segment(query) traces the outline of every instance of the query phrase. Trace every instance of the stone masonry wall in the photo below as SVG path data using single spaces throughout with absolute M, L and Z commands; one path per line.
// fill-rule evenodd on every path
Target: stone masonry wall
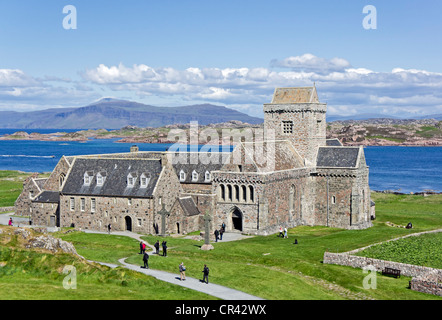
M 60 198 L 60 223 L 61 227 L 70 227 L 73 223 L 76 228 L 91 229 L 102 231 L 107 231 L 107 227 L 110 223 L 113 231 L 126 231 L 126 217 L 130 218 L 133 232 L 154 233 L 153 224 L 153 199 L 145 198 L 103 197 L 80 196 L 62 195 Z M 91 210 L 91 199 L 95 199 L 96 208 L 94 213 Z M 73 197 L 75 205 L 74 210 L 71 211 L 70 202 Z M 81 204 L 83 198 L 85 206 L 83 212 Z
M 326 122 L 325 118 L 326 108 L 326 104 L 316 103 L 307 103 L 303 104 L 264 104 L 264 114 L 265 132 L 274 131 L 276 140 L 291 140 L 295 148 L 303 159 L 304 158 L 312 164 L 315 158 L 318 146 L 325 146 L 326 132 Z M 293 133 L 285 133 L 283 129 L 283 121 L 293 121 Z
M 25 179 L 23 183 L 23 187 L 22 191 L 16 200 L 14 206 L 15 214 L 22 216 L 27 216 L 31 215 L 32 211 L 32 198 L 38 195 L 40 190 L 34 181 L 34 179 L 38 177 L 38 173 L 36 173 Z

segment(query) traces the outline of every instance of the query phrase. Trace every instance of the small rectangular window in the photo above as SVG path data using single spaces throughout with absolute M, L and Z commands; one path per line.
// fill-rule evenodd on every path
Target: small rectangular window
M 81 211 L 85 211 L 85 198 L 81 198 L 81 204 L 80 202 L 81 206 Z
M 91 213 L 94 213 L 96 210 L 96 200 L 95 198 L 91 198 Z
M 70 210 L 73 211 L 75 210 L 75 200 L 72 196 L 70 199 Z
M 293 121 L 282 121 L 282 130 L 284 134 L 292 134 L 293 132 Z

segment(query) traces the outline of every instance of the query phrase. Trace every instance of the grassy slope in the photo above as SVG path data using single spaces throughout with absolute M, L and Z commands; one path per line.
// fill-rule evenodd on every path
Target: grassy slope
M 364 230 L 347 230 L 322 227 L 299 227 L 289 230 L 289 239 L 282 239 L 275 236 L 257 237 L 235 242 L 214 244 L 216 249 L 208 252 L 200 251 L 201 242 L 176 238 L 167 238 L 169 249 L 168 258 L 152 256 L 150 262 L 152 268 L 166 270 L 177 273 L 178 264 L 183 261 L 188 268 L 187 276 L 202 277 L 201 271 L 204 264 L 208 264 L 211 270 L 211 282 L 222 284 L 269 299 L 361 299 L 365 298 L 386 299 L 441 299 L 434 296 L 423 294 L 406 289 L 410 278 L 395 279 L 379 276 L 377 290 L 365 290 L 362 286 L 363 279 L 366 275 L 360 269 L 321 264 L 324 250 L 343 252 L 410 233 L 438 228 L 442 227 L 442 217 L 440 213 L 442 195 L 435 195 L 428 197 L 406 195 L 402 196 L 387 194 L 373 194 L 373 198 L 376 202 L 377 218 L 374 223 L 374 227 Z M 84 291 L 64 290 L 61 286 L 60 274 L 52 280 L 50 272 L 39 273 L 40 264 L 34 264 L 39 267 L 31 270 L 22 269 L 33 259 L 24 256 L 21 263 L 11 265 L 7 259 L 1 258 L 0 262 L 6 260 L 14 272 L 10 274 L 1 273 L 0 280 L 9 290 L 1 290 L 0 298 L 50 299 L 57 297 L 64 299 L 94 299 L 86 289 L 89 285 L 91 292 L 98 292 L 95 297 L 99 299 L 154 299 L 160 297 L 164 299 L 175 299 L 178 288 L 170 289 L 169 284 L 159 283 L 150 285 L 154 290 L 145 290 L 144 282 L 148 277 L 125 271 L 131 289 L 125 288 L 119 275 L 114 275 L 113 282 L 102 282 L 112 270 L 96 271 L 102 275 L 95 277 L 87 273 L 81 280 L 81 284 L 87 284 Z M 124 237 L 79 233 L 71 233 L 60 237 L 74 243 L 79 253 L 89 259 L 115 263 L 120 257 L 131 256 L 127 261 L 142 265 L 141 257 L 138 253 L 138 242 Z M 386 221 L 404 225 L 411 221 L 415 227 L 411 230 L 386 226 Z M 189 299 L 205 299 L 209 297 L 187 290 Z M 0 174 L 0 191 L 9 190 L 9 180 L 3 180 Z M 146 240 L 153 244 L 158 238 L 146 236 Z M 298 239 L 299 245 L 293 245 L 294 238 Z M 4 177 L 11 179 L 10 172 Z M 57 268 L 65 262 L 60 261 Z
M 109 300 L 146 299 L 151 300 L 170 299 L 172 295 L 179 295 L 182 300 L 197 299 L 213 299 L 213 297 L 181 287 L 163 282 L 143 274 L 122 268 L 111 269 L 108 267 L 89 262 L 69 254 L 53 254 L 31 250 L 27 250 L 23 248 L 21 236 L 7 234 L 9 227 L 2 227 L 2 233 L 0 233 L 0 300 L 48 300 Z M 63 272 L 63 268 L 68 265 L 75 265 L 77 277 L 77 288 L 73 290 L 68 290 L 63 287 L 63 281 L 67 274 Z M 125 239 L 106 240 L 105 242 L 111 246 L 117 244 L 116 251 L 118 252 L 134 240 L 123 237 Z M 95 234 L 90 239 L 93 244 Z
M 359 269 L 322 264 L 323 251 L 343 252 L 411 233 L 435 228 L 442 225 L 442 216 L 436 213 L 442 202 L 442 195 L 437 195 L 425 198 L 418 196 L 400 196 L 385 194 L 374 194 L 378 212 L 374 227 L 364 230 L 347 230 L 322 227 L 299 227 L 289 230 L 289 239 L 282 239 L 275 236 L 261 236 L 234 242 L 219 242 L 214 244 L 215 251 L 200 251 L 201 241 L 168 237 L 168 258 L 154 255 L 150 257 L 150 267 L 177 273 L 179 263 L 183 262 L 187 267 L 186 275 L 197 278 L 202 277 L 202 266 L 208 264 L 211 271 L 211 282 L 221 284 L 269 299 L 362 299 L 366 298 L 383 299 L 438 299 L 437 297 L 426 295 L 406 289 L 410 278 L 395 279 L 379 276 L 377 290 L 365 290 L 362 286 L 363 279 L 366 275 Z M 130 256 L 128 262 L 141 265 L 141 257 L 138 253 L 138 243 L 134 243 L 129 250 L 115 256 L 116 252 L 109 250 L 116 245 L 109 243 L 108 250 L 101 247 L 108 236 L 100 235 L 71 234 L 62 237 L 66 240 L 75 242 L 81 254 L 90 254 L 89 259 L 100 259 L 115 263 L 120 256 Z M 397 224 L 405 224 L 411 221 L 415 228 L 411 230 L 386 226 L 385 221 L 391 221 Z M 81 249 L 80 242 L 95 242 L 97 250 Z M 161 238 L 146 235 L 145 239 L 152 244 Z M 295 238 L 299 240 L 298 246 L 293 244 Z

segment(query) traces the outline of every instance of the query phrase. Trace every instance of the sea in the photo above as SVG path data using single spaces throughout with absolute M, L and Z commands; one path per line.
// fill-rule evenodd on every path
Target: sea
M 367 165 L 369 166 L 369 183 L 371 190 L 380 191 L 391 191 L 401 193 L 414 193 L 427 191 L 442 192 L 442 147 L 422 147 L 370 146 L 364 148 Z M 117 139 L 91 139 L 85 142 L 69 141 L 65 142 L 57 141 L 4 140 L 0 140 L 0 170 L 17 170 L 27 172 L 51 172 L 62 156 L 108 153 L 128 152 L 133 143 L 116 143 Z M 74 132 L 82 129 L 37 129 L 33 130 L 23 129 L 0 129 L 0 136 L 13 133 L 18 131 L 46 133 L 61 132 Z M 172 144 L 159 144 L 137 143 L 140 151 L 166 151 Z

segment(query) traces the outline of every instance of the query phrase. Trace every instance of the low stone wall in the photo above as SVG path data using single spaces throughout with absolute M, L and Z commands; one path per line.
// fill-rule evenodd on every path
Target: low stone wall
M 397 269 L 401 270 L 401 275 L 413 277 L 416 277 L 432 271 L 438 270 L 442 272 L 442 270 L 426 267 L 384 260 L 370 258 L 350 255 L 346 253 L 338 253 L 324 252 L 324 264 L 332 264 L 348 266 L 355 268 L 363 268 L 369 266 L 373 266 L 377 271 L 381 272 L 385 268 L 390 268 Z
M 411 280 L 410 285 L 411 289 L 417 291 L 435 295 L 442 296 L 442 270 L 435 270 L 430 272 L 414 278 Z
M 401 275 L 414 277 L 410 283 L 411 289 L 417 291 L 442 296 L 442 270 L 433 268 L 383 260 L 357 256 L 351 255 L 347 253 L 337 253 L 325 252 L 323 263 L 347 266 L 355 268 L 363 268 L 369 266 L 373 266 L 379 273 L 385 268 L 391 268 L 401 270 Z
M 0 212 L 4 212 L 13 211 L 15 210 L 14 206 L 9 206 L 11 207 L 0 207 Z

